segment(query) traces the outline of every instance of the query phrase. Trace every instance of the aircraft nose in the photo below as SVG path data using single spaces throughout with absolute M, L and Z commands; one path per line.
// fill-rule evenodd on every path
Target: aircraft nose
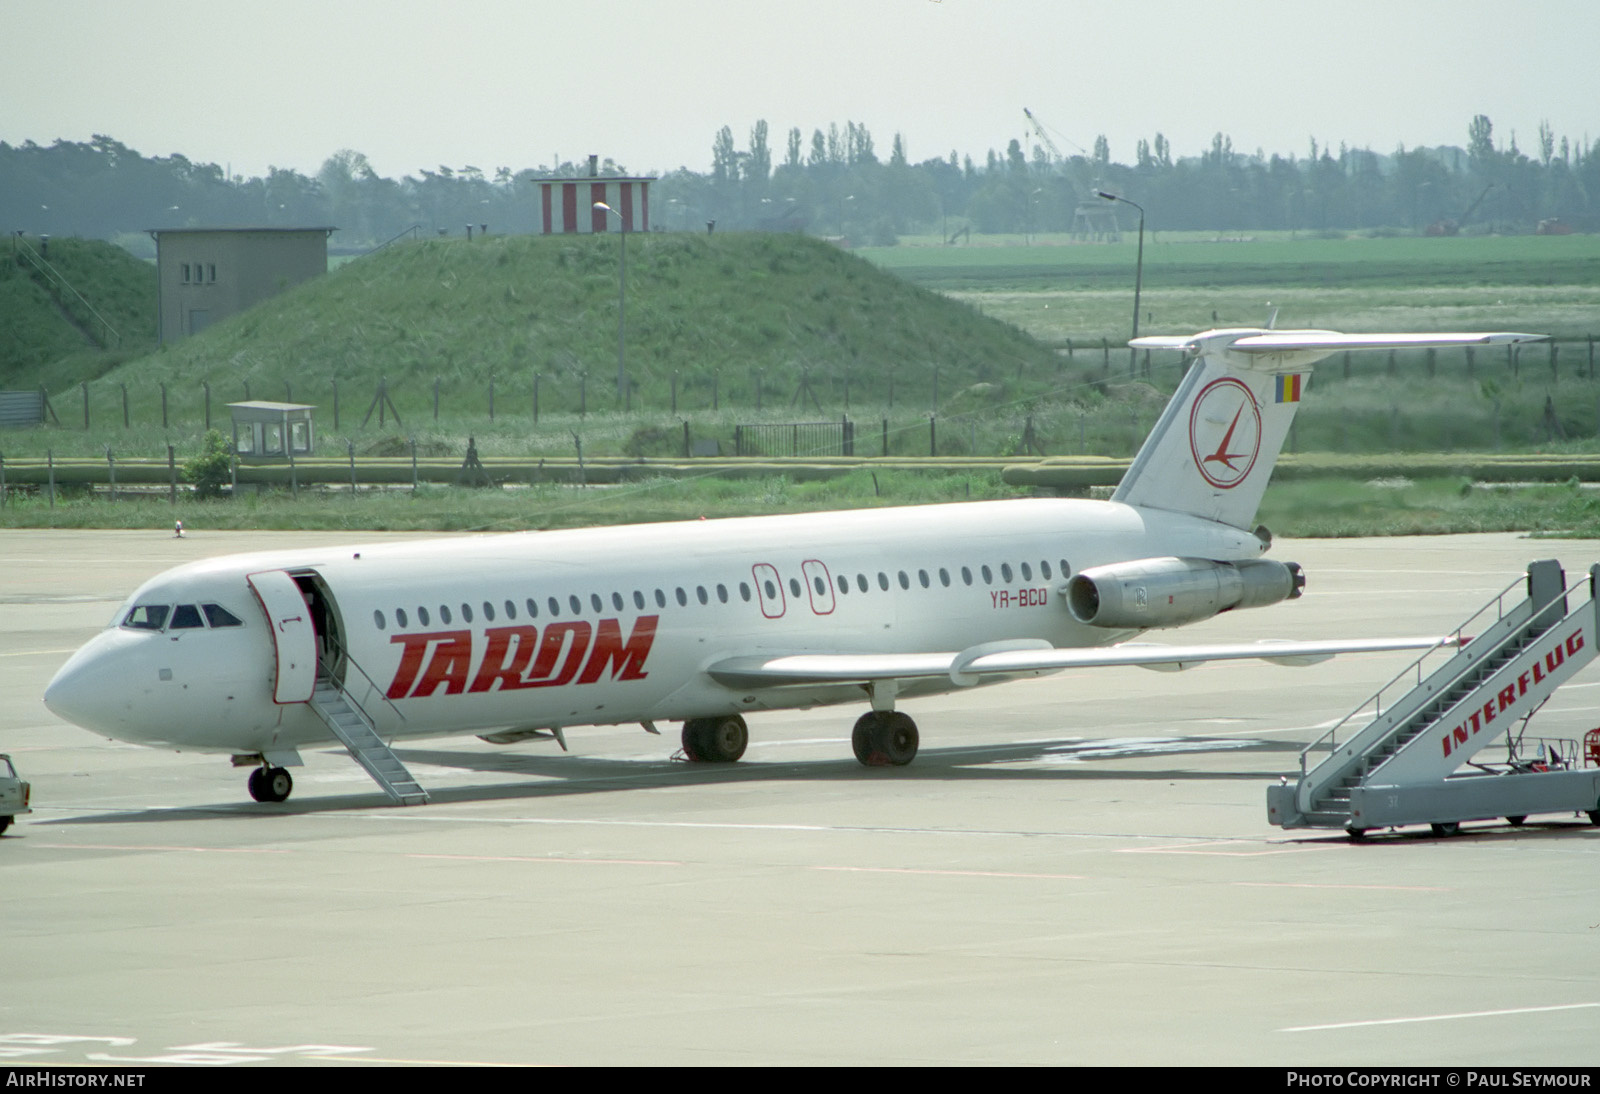
M 113 630 L 103 632 L 81 648 L 58 670 L 45 691 L 44 702 L 50 711 L 65 720 L 81 727 L 109 733 L 125 715 L 129 690 L 118 681 L 122 653 L 130 638 L 140 637 Z

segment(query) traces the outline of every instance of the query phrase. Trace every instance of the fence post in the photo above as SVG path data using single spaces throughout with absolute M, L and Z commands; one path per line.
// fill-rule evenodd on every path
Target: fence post
M 494 420 L 495 415 L 494 406 L 495 384 L 493 372 L 489 375 L 488 402 L 489 419 L 492 424 Z
M 713 374 L 713 383 L 712 387 L 713 401 L 713 412 L 719 411 L 719 392 L 720 370 L 715 370 Z
M 285 386 L 285 403 L 293 403 L 291 382 L 287 378 L 284 382 Z
M 690 424 L 685 418 L 682 423 L 683 431 L 683 458 L 687 459 L 690 458 L 691 452 Z
M 347 438 L 347 448 L 349 463 L 351 490 L 351 495 L 354 499 L 357 489 L 354 448 L 353 442 Z
M 53 456 L 53 449 L 47 449 L 48 479 L 48 493 L 49 507 L 53 509 L 55 502 L 56 489 Z
M 930 413 L 929 418 L 930 452 L 930 457 L 937 455 L 936 432 L 936 415 Z
M 165 382 L 160 382 L 163 430 L 168 428 L 168 410 L 167 387 Z
M 1553 339 L 1549 344 L 1549 362 L 1552 382 L 1557 381 L 1558 365 L 1558 357 L 1559 347 Z
M 208 381 L 203 381 L 204 399 L 204 414 L 205 428 L 208 432 L 211 427 L 211 389 Z M 337 427 L 338 406 L 337 401 L 337 386 L 335 382 L 335 422 Z
M 433 420 L 437 423 L 439 415 L 440 379 L 436 376 L 433 385 Z M 382 416 L 380 411 L 380 425 L 382 420 Z
M 886 416 L 881 421 L 881 456 L 886 458 L 889 454 L 888 421 Z
M 580 378 L 580 418 L 586 417 L 586 397 L 587 375 L 585 372 Z
M 0 454 L 0 509 L 6 505 L 7 497 L 5 478 L 4 461 L 3 454 Z
M 169 478 L 169 501 L 172 506 L 176 507 L 177 491 L 177 476 L 175 458 L 175 449 L 173 445 L 167 444 L 167 451 Z
M 411 435 L 409 438 L 409 445 L 411 460 L 412 481 L 413 491 L 415 493 L 418 487 L 417 450 L 415 436 Z
M 111 502 L 116 500 L 116 493 L 115 464 L 112 451 L 108 445 L 106 452 L 106 456 L 108 464 L 109 492 Z
M 674 370 L 671 377 L 671 414 L 676 416 L 677 412 L 678 390 L 678 371 Z M 687 450 L 685 454 L 687 457 Z
M 336 378 L 332 378 L 333 426 L 335 431 L 339 430 L 340 413 L 338 383 Z M 208 405 L 208 428 L 209 426 L 209 403 Z
M 933 372 L 932 399 L 932 404 L 931 409 L 933 413 L 937 413 L 939 402 L 938 390 L 939 384 L 939 373 L 936 367 Z
M 758 369 L 755 372 L 755 383 L 756 411 L 760 412 L 762 408 L 762 371 Z
M 541 377 L 537 372 L 534 377 L 533 390 L 533 423 L 536 425 L 539 419 L 539 388 Z
M 90 427 L 89 399 L 86 382 L 80 382 L 80 386 L 82 398 L 84 429 L 87 433 Z
M 735 424 L 735 456 L 744 456 L 744 450 L 742 430 L 742 425 Z
M 127 388 L 126 383 L 122 383 L 121 386 L 122 405 L 125 430 L 129 428 L 129 406 Z

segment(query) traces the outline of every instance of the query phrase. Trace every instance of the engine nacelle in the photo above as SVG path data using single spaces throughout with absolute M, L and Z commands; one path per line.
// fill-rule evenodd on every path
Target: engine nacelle
M 1067 605 L 1073 617 L 1083 624 L 1116 629 L 1142 629 L 1174 626 L 1202 620 L 1231 609 L 1264 606 L 1300 596 L 1305 580 L 1299 564 L 1260 559 L 1232 562 L 1166 557 L 1089 568 L 1072 577 L 1067 586 Z

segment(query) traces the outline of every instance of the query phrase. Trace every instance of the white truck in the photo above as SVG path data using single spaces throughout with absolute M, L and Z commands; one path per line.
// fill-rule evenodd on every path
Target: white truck
M 30 793 L 30 784 L 21 780 L 8 754 L 0 754 L 0 835 L 12 824 L 13 816 L 31 812 L 29 805 Z

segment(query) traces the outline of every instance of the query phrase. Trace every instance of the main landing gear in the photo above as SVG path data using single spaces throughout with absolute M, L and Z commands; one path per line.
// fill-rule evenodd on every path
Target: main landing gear
M 283 802 L 290 796 L 293 788 L 293 781 L 288 771 L 281 767 L 262 766 L 253 770 L 248 779 L 248 789 L 253 799 L 259 802 Z
M 852 734 L 852 746 L 858 762 L 868 766 L 904 766 L 913 760 L 918 750 L 919 736 L 915 722 L 906 714 L 895 711 L 869 711 L 856 722 Z
M 915 722 L 906 714 L 895 711 L 869 711 L 856 722 L 852 734 L 852 747 L 857 760 L 865 766 L 904 766 L 913 760 L 918 751 L 919 735 Z M 689 760 L 699 762 L 729 763 L 739 760 L 747 749 L 748 733 L 744 719 L 737 714 L 714 717 L 691 718 L 684 722 L 681 736 L 683 753 Z M 252 794 L 257 779 L 252 775 Z
M 683 750 L 689 760 L 701 762 L 735 762 L 742 757 L 748 742 L 748 730 L 743 717 L 736 715 L 689 719 L 684 724 L 681 737 Z

